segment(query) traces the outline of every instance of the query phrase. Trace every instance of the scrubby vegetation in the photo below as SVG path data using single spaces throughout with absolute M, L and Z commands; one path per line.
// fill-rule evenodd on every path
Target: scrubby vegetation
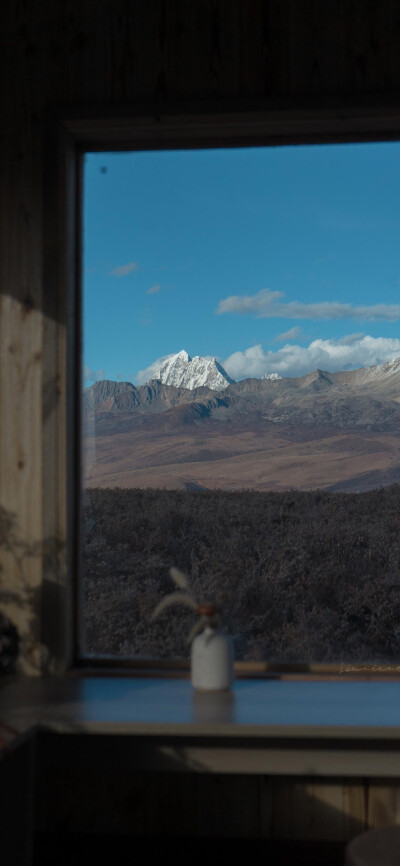
M 160 658 L 188 658 L 186 638 L 194 621 L 191 611 L 177 606 L 164 613 L 156 622 L 150 622 L 150 615 L 161 598 L 173 588 L 167 571 L 172 564 L 187 574 L 198 599 L 215 600 L 222 608 L 223 627 L 234 636 L 236 659 L 303 661 L 365 661 L 400 660 L 400 485 L 359 494 L 290 491 L 282 493 L 234 492 L 194 492 L 159 490 L 95 489 L 86 491 L 84 552 L 86 651 L 91 653 Z

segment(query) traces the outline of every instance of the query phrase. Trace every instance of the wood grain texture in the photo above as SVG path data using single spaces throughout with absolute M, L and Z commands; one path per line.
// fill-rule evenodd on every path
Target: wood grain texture
M 54 1 L 17 0 L 2 6 L 0 35 L 2 127 L 0 138 L 1 229 L 0 234 L 0 504 L 14 521 L 12 550 L 1 549 L 2 607 L 17 624 L 24 639 L 20 668 L 30 673 L 64 668 L 70 653 L 65 641 L 67 509 L 66 440 L 67 381 L 66 292 L 72 280 L 62 256 L 65 236 L 54 233 L 54 180 L 46 162 L 46 110 L 62 105 L 83 116 L 95 107 L 131 107 L 133 114 L 157 103 L 167 112 L 189 104 L 194 116 L 209 100 L 223 112 L 234 104 L 296 109 L 329 105 L 363 107 L 380 103 L 396 108 L 400 91 L 400 8 L 397 0 L 328 0 L 323 4 L 314 0 L 191 0 L 106 0 Z M 39 778 L 38 827 L 140 833 L 224 834 L 247 837 L 347 839 L 364 829 L 399 821 L 399 789 L 396 783 L 286 780 L 264 775 L 214 778 L 190 774 L 107 774 L 52 767 Z M 60 174 L 67 178 L 67 165 Z
M 136 773 L 72 766 L 56 766 L 39 764 L 36 792 L 36 827 L 39 832 L 55 832 L 61 827 L 69 833 L 91 833 L 203 838 L 269 839 L 274 840 L 345 842 L 368 829 L 374 829 L 394 823 L 386 805 L 399 798 L 399 786 L 395 781 L 383 786 L 371 785 L 367 779 L 355 786 L 347 777 L 334 781 L 309 778 L 301 781 L 289 777 L 221 776 L 158 772 Z M 345 796 L 350 786 L 361 807 L 351 820 L 345 810 Z M 375 798 L 378 792 L 386 818 L 366 811 L 366 804 Z M 269 791 L 268 802 L 260 794 L 260 784 Z
M 65 204 L 69 167 L 57 166 L 66 188 L 54 197 L 54 176 L 49 188 L 49 138 L 45 118 L 49 109 L 62 105 L 84 116 L 98 106 L 142 112 L 155 104 L 167 113 L 192 110 L 193 118 L 210 101 L 222 112 L 239 103 L 248 109 L 255 102 L 266 110 L 296 109 L 299 115 L 306 106 L 319 109 L 327 104 L 355 109 L 379 103 L 396 108 L 400 91 L 400 54 L 397 49 L 400 26 L 400 8 L 396 0 L 329 0 L 323 4 L 313 0 L 153 0 L 147 4 L 139 0 L 68 0 L 64 3 L 17 0 L 2 6 L 0 36 L 2 119 L 0 174 L 1 191 L 0 310 L 1 367 L 0 396 L 0 500 L 6 514 L 13 519 L 18 555 L 1 547 L 3 592 L 2 607 L 18 625 L 24 644 L 19 666 L 26 672 L 63 669 L 73 651 L 67 640 L 66 587 L 67 487 L 66 461 L 67 357 L 66 317 L 70 262 L 64 259 L 66 227 L 59 221 L 55 232 L 52 207 Z

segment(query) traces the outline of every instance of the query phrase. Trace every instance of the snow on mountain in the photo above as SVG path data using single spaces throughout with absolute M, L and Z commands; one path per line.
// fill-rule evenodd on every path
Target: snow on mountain
M 373 367 L 362 368 L 356 372 L 359 379 L 363 378 L 365 382 L 373 382 L 400 372 L 400 357 L 395 359 Z
M 391 389 L 395 391 L 399 384 L 400 374 L 400 358 L 396 358 L 382 364 L 369 367 L 358 368 L 355 370 L 345 371 L 341 371 L 330 374 L 335 383 L 342 384 L 346 384 L 354 386 L 365 386 L 371 389 L 378 387 L 380 389 Z
M 224 389 L 234 382 L 228 375 L 220 363 L 214 358 L 206 358 L 198 356 L 192 358 L 183 350 L 165 360 L 153 374 L 152 379 L 157 379 L 164 384 L 193 389 L 204 386 L 214 390 L 220 390 Z
M 261 380 L 278 380 L 282 378 L 280 375 L 275 372 L 271 373 L 266 373 L 260 376 Z

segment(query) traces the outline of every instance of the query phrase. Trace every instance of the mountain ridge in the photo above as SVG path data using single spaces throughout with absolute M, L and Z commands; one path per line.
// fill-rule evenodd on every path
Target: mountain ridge
M 318 369 L 300 377 L 273 379 L 257 379 L 251 378 L 231 383 L 219 391 L 203 385 L 196 388 L 190 388 L 165 384 L 156 379 L 151 380 L 146 385 L 136 386 L 128 382 L 100 381 L 86 389 L 83 398 L 83 413 L 98 416 L 123 412 L 160 414 L 167 412 L 182 404 L 194 404 L 197 408 L 191 416 L 206 417 L 219 415 L 225 419 L 229 412 L 231 420 L 239 415 L 261 413 L 262 417 L 276 423 L 329 424 L 340 428 L 353 426 L 382 431 L 400 428 L 400 358 L 382 365 L 332 373 Z
M 323 489 L 356 491 L 392 483 L 400 479 L 400 359 L 383 365 L 333 373 L 317 369 L 302 377 L 263 380 L 252 378 L 233 383 L 219 392 L 205 386 L 192 389 L 167 385 L 155 380 L 143 386 L 105 381 L 96 383 L 85 391 L 83 422 L 85 481 L 88 486 L 159 487 L 187 489 L 187 485 L 229 490 L 246 488 L 262 490 L 303 489 Z

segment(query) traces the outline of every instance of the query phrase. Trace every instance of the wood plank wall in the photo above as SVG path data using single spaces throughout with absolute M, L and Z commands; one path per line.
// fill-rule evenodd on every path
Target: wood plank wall
M 1 606 L 17 624 L 24 639 L 21 668 L 30 673 L 62 669 L 66 660 L 59 651 L 52 614 L 65 583 L 66 497 L 65 424 L 66 406 L 66 310 L 59 275 L 46 273 L 49 215 L 45 192 L 45 111 L 60 104 L 82 112 L 93 106 L 131 106 L 133 110 L 154 104 L 194 111 L 211 100 L 220 109 L 261 104 L 272 107 L 387 104 L 397 107 L 400 91 L 400 6 L 397 0 L 178 0 L 70 0 L 15 0 L 2 4 L 0 36 L 2 122 L 0 136 L 0 270 L 0 402 Z M 177 777 L 173 785 L 160 775 L 156 783 L 148 776 L 110 782 L 113 801 L 112 830 L 154 827 L 181 829 L 182 814 L 187 833 L 266 835 L 273 833 L 287 837 L 348 838 L 360 827 L 379 826 L 399 820 L 399 790 L 387 784 L 292 782 L 276 779 Z M 64 776 L 63 785 L 74 827 L 83 814 L 86 824 L 97 825 L 90 804 L 98 784 L 92 777 L 86 784 Z M 143 812 L 143 790 L 151 784 L 150 808 Z M 47 827 L 52 818 L 48 813 L 40 818 Z M 47 811 L 53 808 L 51 799 L 45 800 Z M 223 815 L 213 807 L 224 803 Z
M 99 754 L 98 769 L 57 768 L 49 765 L 40 771 L 35 800 L 36 805 L 35 830 L 40 833 L 91 834 L 171 836 L 334 841 L 345 842 L 368 829 L 393 825 L 400 822 L 400 790 L 397 780 L 305 779 L 284 777 L 155 772 L 135 773 L 103 771 Z
M 400 7 L 397 0 L 324 0 L 168 0 L 67 0 L 61 4 L 49 0 L 17 0 L 2 5 L 0 35 L 2 125 L 0 171 L 1 194 L 0 305 L 0 471 L 2 608 L 12 617 L 24 638 L 21 667 L 28 672 L 62 669 L 66 658 L 57 643 L 58 623 L 52 625 L 51 606 L 60 603 L 65 582 L 66 498 L 65 423 L 66 410 L 66 311 L 59 271 L 49 275 L 47 252 L 51 220 L 46 199 L 46 152 L 45 114 L 49 107 L 63 105 L 81 113 L 93 106 L 141 108 L 156 104 L 167 110 L 195 111 L 211 100 L 218 109 L 256 105 L 280 107 L 397 104 L 400 87 Z
M 86 734 L 64 735 L 41 732 L 36 742 L 35 831 L 40 834 L 62 833 L 66 836 L 93 834 L 186 837 L 204 837 L 332 841 L 343 843 L 366 830 L 400 823 L 400 781 L 395 778 L 372 778 L 258 775 L 242 773 L 215 774 L 202 770 L 194 771 L 179 764 L 179 770 L 166 768 L 162 770 L 138 769 L 131 743 L 100 736 L 88 739 Z

